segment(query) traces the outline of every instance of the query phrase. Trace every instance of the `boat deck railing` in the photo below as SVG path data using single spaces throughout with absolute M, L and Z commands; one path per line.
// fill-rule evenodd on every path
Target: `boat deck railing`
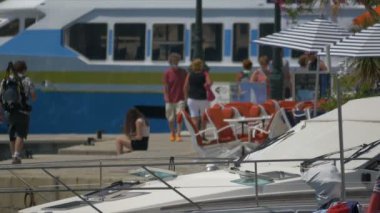
M 166 187 L 148 187 L 141 188 L 132 186 L 125 189 L 130 190 L 172 190 L 196 208 L 196 209 L 201 210 L 202 208 L 199 204 L 193 201 L 187 196 L 176 189 L 176 187 L 170 185 L 165 179 L 158 176 L 149 168 L 168 166 L 169 170 L 175 170 L 176 166 L 210 165 L 221 165 L 230 166 L 238 169 L 241 164 L 252 163 L 255 168 L 251 171 L 254 176 L 254 184 L 256 205 L 260 207 L 259 185 L 258 181 L 260 177 L 258 168 L 258 164 L 262 163 L 285 162 L 306 162 L 312 160 L 303 158 L 297 159 L 284 159 L 262 160 L 247 160 L 239 161 L 235 159 L 227 158 L 178 158 L 176 163 L 173 156 L 167 163 L 115 163 L 115 159 L 105 159 L 74 161 L 39 163 L 34 163 L 15 165 L 4 165 L 0 166 L 0 171 L 8 171 L 23 183 L 24 188 L 8 188 L 0 187 L 0 193 L 23 193 L 31 195 L 35 193 L 44 200 L 48 202 L 49 200 L 40 193 L 45 192 L 57 192 L 68 191 L 72 193 L 94 209 L 99 212 L 102 212 L 83 196 L 82 196 L 77 192 L 84 191 L 93 191 L 102 190 L 103 180 L 103 168 L 135 167 L 141 168 L 154 177 L 163 183 Z M 80 169 L 83 168 L 99 168 L 99 187 L 75 188 L 71 185 L 68 185 L 57 176 L 51 173 L 49 170 L 64 169 Z M 50 188 L 38 188 L 33 186 L 20 176 L 13 172 L 16 170 L 41 170 L 59 184 L 63 186 L 65 189 L 56 187 Z M 372 158 L 346 158 L 345 161 L 356 160 L 371 161 L 375 160 Z M 315 161 L 331 161 L 335 162 L 340 161 L 340 158 L 329 158 L 327 159 L 318 159 Z M 378 163 L 380 159 L 376 159 Z

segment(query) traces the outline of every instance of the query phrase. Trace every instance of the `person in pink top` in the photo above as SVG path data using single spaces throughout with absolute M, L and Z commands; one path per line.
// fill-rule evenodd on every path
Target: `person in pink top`
M 267 97 L 269 100 L 270 96 L 270 83 L 269 76 L 271 72 L 269 64 L 269 60 L 267 56 L 261 56 L 259 59 L 260 68 L 256 69 L 252 75 L 251 74 L 250 82 L 255 83 L 262 83 L 266 84 L 267 92 Z
M 163 94 L 164 94 L 166 117 L 168 121 L 170 130 L 170 141 L 172 142 L 176 141 L 181 143 L 182 139 L 180 133 L 181 131 L 182 123 L 177 123 L 177 128 L 175 128 L 177 113 L 185 108 L 183 85 L 184 85 L 187 73 L 184 69 L 178 67 L 179 61 L 181 60 L 181 56 L 176 53 L 171 53 L 168 60 L 170 67 L 165 71 L 163 80 L 164 88 Z

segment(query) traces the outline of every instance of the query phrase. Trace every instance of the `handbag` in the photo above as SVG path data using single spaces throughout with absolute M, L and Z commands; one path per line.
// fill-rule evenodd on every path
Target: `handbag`
M 216 97 L 211 88 L 211 85 L 205 84 L 204 87 L 206 91 L 206 94 L 207 100 L 211 102 L 211 101 L 215 100 Z M 207 79 L 208 74 L 205 70 L 204 73 L 204 74 Z
M 211 85 L 205 85 L 207 99 L 208 101 L 212 101 L 215 100 L 216 97 L 215 96 L 210 86 Z

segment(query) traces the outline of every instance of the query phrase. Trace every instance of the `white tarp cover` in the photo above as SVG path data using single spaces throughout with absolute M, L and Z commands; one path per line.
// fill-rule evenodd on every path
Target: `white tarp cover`
M 281 140 L 270 146 L 264 149 L 251 154 L 245 159 L 250 160 L 288 159 L 314 158 L 327 153 L 339 151 L 339 141 L 338 130 L 337 111 L 336 109 L 319 117 L 300 123 L 291 129 L 295 131 L 293 135 Z M 380 139 L 380 113 L 377 112 L 380 105 L 380 97 L 370 98 L 355 100 L 349 102 L 343 106 L 343 134 L 344 148 L 350 148 L 367 143 L 367 144 Z M 298 167 L 300 162 L 289 162 L 285 163 L 258 163 L 260 171 L 264 171 L 270 168 L 268 165 L 274 166 L 277 165 L 294 167 Z M 380 153 L 380 145 L 359 157 L 363 158 L 367 157 L 372 158 Z M 361 161 L 351 161 L 345 165 L 347 169 L 353 169 L 365 163 Z M 348 157 L 355 152 L 355 150 L 343 153 Z M 241 166 L 247 166 L 252 170 L 253 165 L 244 164 Z M 330 157 L 339 158 L 339 153 Z

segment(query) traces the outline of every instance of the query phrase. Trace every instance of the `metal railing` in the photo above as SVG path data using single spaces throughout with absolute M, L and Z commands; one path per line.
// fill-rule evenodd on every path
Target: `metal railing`
M 168 182 L 158 176 L 146 166 L 157 167 L 167 166 L 171 167 L 180 166 L 205 165 L 210 164 L 225 165 L 227 166 L 236 164 L 237 160 L 226 158 L 177 158 L 180 159 L 188 159 L 192 161 L 175 162 L 171 156 L 170 162 L 166 163 L 117 163 L 104 163 L 107 161 L 115 161 L 115 159 L 87 160 L 81 161 L 70 161 L 32 164 L 10 165 L 0 165 L 0 171 L 8 171 L 22 182 L 27 188 L 0 188 L 0 193 L 38 193 L 39 196 L 46 201 L 50 201 L 39 193 L 44 192 L 60 192 L 67 191 L 71 192 L 98 212 L 102 212 L 84 197 L 77 193 L 80 191 L 94 191 L 102 189 L 103 173 L 103 168 L 132 167 L 139 167 L 143 169 L 167 186 L 165 187 L 149 187 L 151 188 L 128 187 L 127 190 L 172 190 L 188 202 L 199 210 L 203 208 L 184 194 L 178 191 L 176 187 L 171 186 Z M 75 188 L 65 183 L 47 170 L 52 169 L 76 169 L 78 168 L 99 168 L 99 187 Z M 41 170 L 46 174 L 52 178 L 58 183 L 62 185 L 65 189 L 56 188 L 42 189 L 34 187 L 15 173 L 12 171 L 19 170 L 37 170 L 35 169 Z M 307 159 L 301 158 L 299 159 L 283 159 L 261 160 L 245 160 L 238 163 L 241 164 L 253 163 L 254 169 L 254 182 L 256 206 L 260 206 L 259 197 L 259 177 L 258 164 L 261 163 L 288 162 L 304 162 L 312 159 Z M 380 161 L 380 159 L 368 158 L 346 158 L 345 161 L 348 160 Z M 335 162 L 340 160 L 340 158 L 329 158 L 327 159 L 317 159 L 317 161 L 331 161 Z M 195 159 L 199 162 L 194 162 Z

